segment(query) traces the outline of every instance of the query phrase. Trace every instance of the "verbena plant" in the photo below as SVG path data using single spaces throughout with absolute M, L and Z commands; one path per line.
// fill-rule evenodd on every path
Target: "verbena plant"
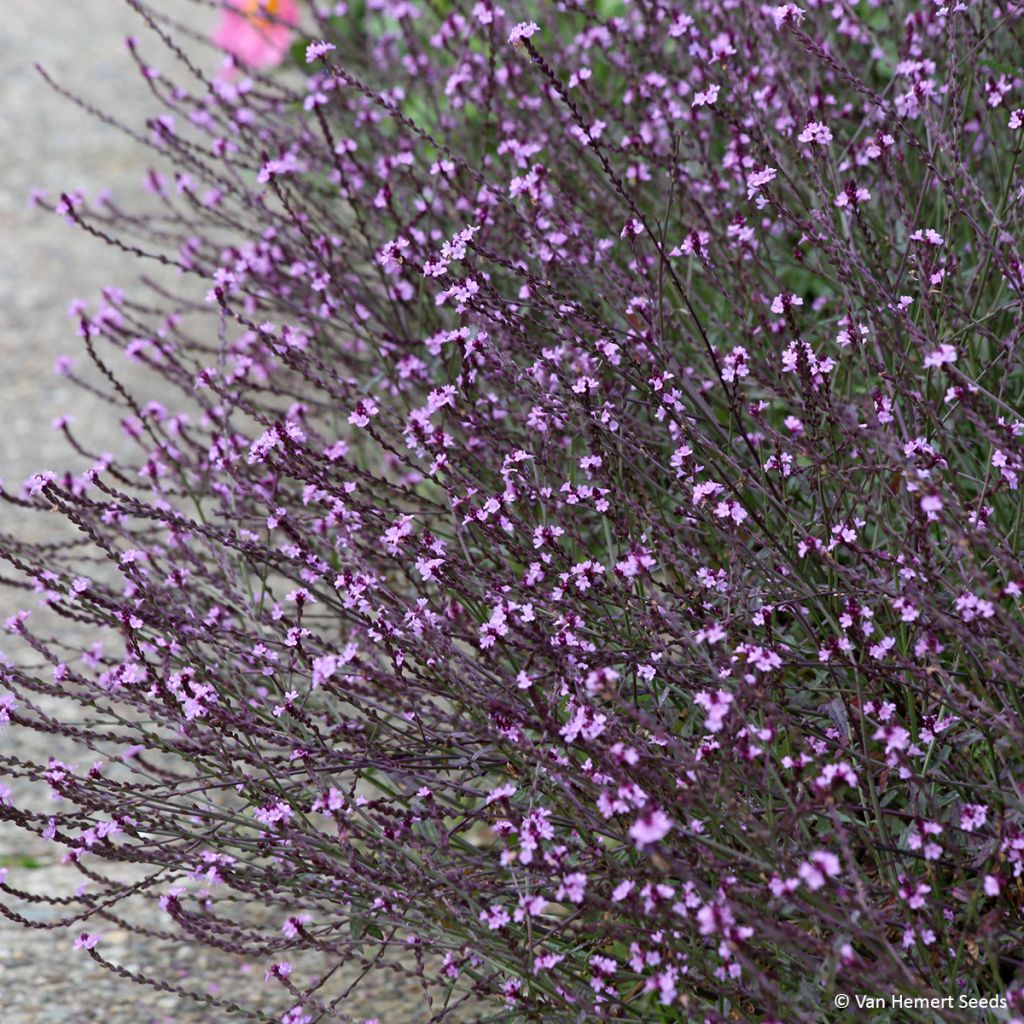
M 1021 550 L 1024 132 L 1021 3 L 755 3 L 354 1 L 346 12 L 309 11 L 292 72 L 207 79 L 188 56 L 188 33 L 141 0 L 129 0 L 180 60 L 180 82 L 139 69 L 167 112 L 138 137 L 164 164 L 148 178 L 160 210 L 140 215 L 74 194 L 42 203 L 109 243 L 180 269 L 180 287 L 107 295 L 79 326 L 134 455 L 103 456 L 85 475 L 39 474 L 9 504 L 59 512 L 79 531 L 75 542 L 29 543 L 4 535 L 1 551 L 58 624 L 19 613 L 6 625 L 36 652 L 4 670 L 3 718 L 16 727 L 1 762 L 7 776 L 48 781 L 57 805 L 2 807 L 4 819 L 59 844 L 94 885 L 51 899 L 100 963 L 102 926 L 126 899 L 158 902 L 164 918 L 143 935 L 181 937 L 260 959 L 280 986 L 282 1021 L 346 1021 L 346 999 L 290 962 L 392 967 L 421 985 L 426 1002 L 408 1018 L 526 1021 L 832 1020 L 837 992 L 944 1001 L 941 1008 L 878 1010 L 875 1019 L 962 1020 L 1020 1015 L 1024 885 Z M 115 765 L 31 764 L 17 754 L 25 730 L 67 736 Z M 151 402 L 118 382 L 120 354 L 160 377 Z M 261 1020 L 243 989 L 207 1003 Z M 136 889 L 116 882 L 124 861 L 154 869 Z

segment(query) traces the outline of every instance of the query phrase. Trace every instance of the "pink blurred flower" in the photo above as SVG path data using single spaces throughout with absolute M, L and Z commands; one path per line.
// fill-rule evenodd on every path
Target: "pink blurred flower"
M 257 69 L 272 67 L 281 63 L 289 47 L 298 16 L 295 0 L 227 0 L 231 9 L 225 9 L 212 37 L 214 42 L 243 65 Z
M 636 820 L 629 830 L 629 834 L 634 840 L 638 848 L 658 842 L 668 834 L 672 827 L 672 821 L 665 813 L 658 809 L 652 808 Z

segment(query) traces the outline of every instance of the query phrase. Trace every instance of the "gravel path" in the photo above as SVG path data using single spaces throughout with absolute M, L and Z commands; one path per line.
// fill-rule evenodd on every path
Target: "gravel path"
M 51 196 L 76 187 L 91 196 L 104 189 L 137 195 L 144 170 L 142 155 L 131 141 L 92 119 L 46 87 L 32 68 L 35 61 L 101 109 L 116 109 L 124 120 L 139 125 L 154 110 L 122 42 L 127 34 L 139 34 L 147 51 L 159 52 L 134 13 L 120 0 L 35 0 L 6 6 L 0 36 L 0 121 L 6 146 L 0 169 L 0 396 L 0 476 L 12 490 L 38 469 L 77 467 L 50 421 L 70 411 L 98 450 L 117 447 L 117 426 L 99 403 L 52 374 L 53 362 L 62 353 L 77 355 L 78 340 L 65 312 L 73 297 L 94 299 L 105 284 L 129 285 L 137 270 L 132 261 L 53 217 L 30 209 L 26 198 L 34 186 Z M 118 979 L 72 947 L 74 932 L 19 927 L 0 916 L 0 1019 L 6 1024 L 198 1024 L 241 1019 Z M 265 966 L 184 945 L 138 943 L 129 932 L 106 927 L 100 950 L 109 960 L 152 977 L 181 981 L 195 991 L 216 993 L 222 998 L 265 992 L 264 1003 L 280 1010 L 282 993 L 262 983 Z M 73 868 L 59 864 L 55 851 L 0 823 L 0 868 L 7 868 L 7 886 L 29 893 L 72 893 L 82 878 Z M 424 1019 L 420 1001 L 411 1002 L 393 975 L 386 974 L 367 985 L 362 1003 L 345 1007 L 354 1019 L 377 1018 L 383 1024 L 405 1024 Z M 81 764 L 87 755 L 12 729 L 0 733 L 0 749 L 41 760 L 53 754 Z M 57 916 L 52 908 L 0 894 L 0 901 L 40 924 Z M 197 26 L 196 8 L 184 0 L 160 0 L 160 8 L 172 15 L 182 12 Z M 47 522 L 20 523 L 4 508 L 0 529 L 49 529 Z M 9 593 L 0 588 L 0 621 L 17 608 Z

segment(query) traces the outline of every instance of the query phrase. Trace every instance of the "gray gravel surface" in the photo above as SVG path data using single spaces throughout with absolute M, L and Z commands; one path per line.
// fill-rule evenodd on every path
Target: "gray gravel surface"
M 75 187 L 90 195 L 109 188 L 117 195 L 138 195 L 146 159 L 135 144 L 50 91 L 32 68 L 37 61 L 75 91 L 137 126 L 155 112 L 122 42 L 135 33 L 147 44 L 147 32 L 122 0 L 33 0 L 6 5 L 0 25 L 0 137 L 5 145 L 0 167 L 0 382 L 0 475 L 13 490 L 34 471 L 77 467 L 51 420 L 68 412 L 96 450 L 117 449 L 118 425 L 101 404 L 52 374 L 54 359 L 65 352 L 83 360 L 66 308 L 75 296 L 93 300 L 105 284 L 129 285 L 137 270 L 132 261 L 52 216 L 28 208 L 27 195 L 36 186 L 52 196 Z M 0 904 L 12 907 L 38 926 L 28 930 L 0 916 L 0 1019 L 5 1024 L 205 1024 L 240 1018 L 120 979 L 72 947 L 75 932 L 37 927 L 56 918 L 55 909 L 11 896 L 0 892 Z M 265 1007 L 281 1009 L 283 993 L 263 984 L 265 966 L 183 944 L 143 942 L 127 931 L 105 924 L 100 952 L 129 970 L 227 998 L 256 994 Z M 7 870 L 7 886 L 28 893 L 72 894 L 82 879 L 76 870 L 59 862 L 58 852 L 0 823 L 0 867 Z M 352 1019 L 376 1018 L 383 1024 L 403 1024 L 424 1019 L 422 1007 L 391 973 L 368 981 L 363 1001 L 345 1007 Z M 41 761 L 54 754 L 76 764 L 88 763 L 88 753 L 13 728 L 0 733 L 0 750 Z M 159 0 L 160 8 L 201 28 L 208 15 L 184 0 Z M 17 521 L 7 509 L 0 511 L 0 529 L 56 530 L 57 524 Z M 9 593 L 0 588 L 0 620 L 18 607 Z M 139 869 L 120 868 L 119 882 L 138 879 Z M 18 789 L 15 800 L 30 796 Z

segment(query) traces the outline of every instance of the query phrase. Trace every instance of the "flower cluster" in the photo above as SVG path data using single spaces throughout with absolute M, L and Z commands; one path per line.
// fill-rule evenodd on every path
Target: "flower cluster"
M 176 82 L 138 67 L 167 110 L 151 128 L 153 214 L 74 194 L 38 202 L 63 218 L 180 276 L 75 307 L 83 354 L 60 372 L 107 395 L 124 426 L 124 448 L 78 473 L 42 472 L 2 500 L 75 526 L 73 542 L 0 538 L 0 553 L 30 595 L 7 624 L 13 655 L 1 671 L 0 726 L 62 735 L 82 747 L 82 764 L 0 762 L 6 776 L 47 782 L 56 803 L 0 802 L 0 817 L 63 847 L 92 883 L 86 893 L 52 895 L 94 959 L 105 963 L 92 931 L 119 901 L 150 900 L 165 934 L 257 957 L 280 994 L 279 1021 L 346 1021 L 345 1000 L 365 970 L 390 969 L 426 997 L 422 1019 L 456 1020 L 489 1005 L 510 1021 L 819 1021 L 833 991 L 1003 997 L 1021 1019 L 1024 873 L 1022 540 L 1024 252 L 1019 5 L 532 2 L 423 3 L 380 0 L 314 12 L 289 76 L 208 79 L 189 61 Z M 178 39 L 145 0 L 128 0 L 179 57 Z M 152 398 L 118 378 L 122 357 L 152 374 Z M 119 885 L 118 864 L 154 867 L 147 887 Z M 90 445 L 60 422 L 79 454 Z

